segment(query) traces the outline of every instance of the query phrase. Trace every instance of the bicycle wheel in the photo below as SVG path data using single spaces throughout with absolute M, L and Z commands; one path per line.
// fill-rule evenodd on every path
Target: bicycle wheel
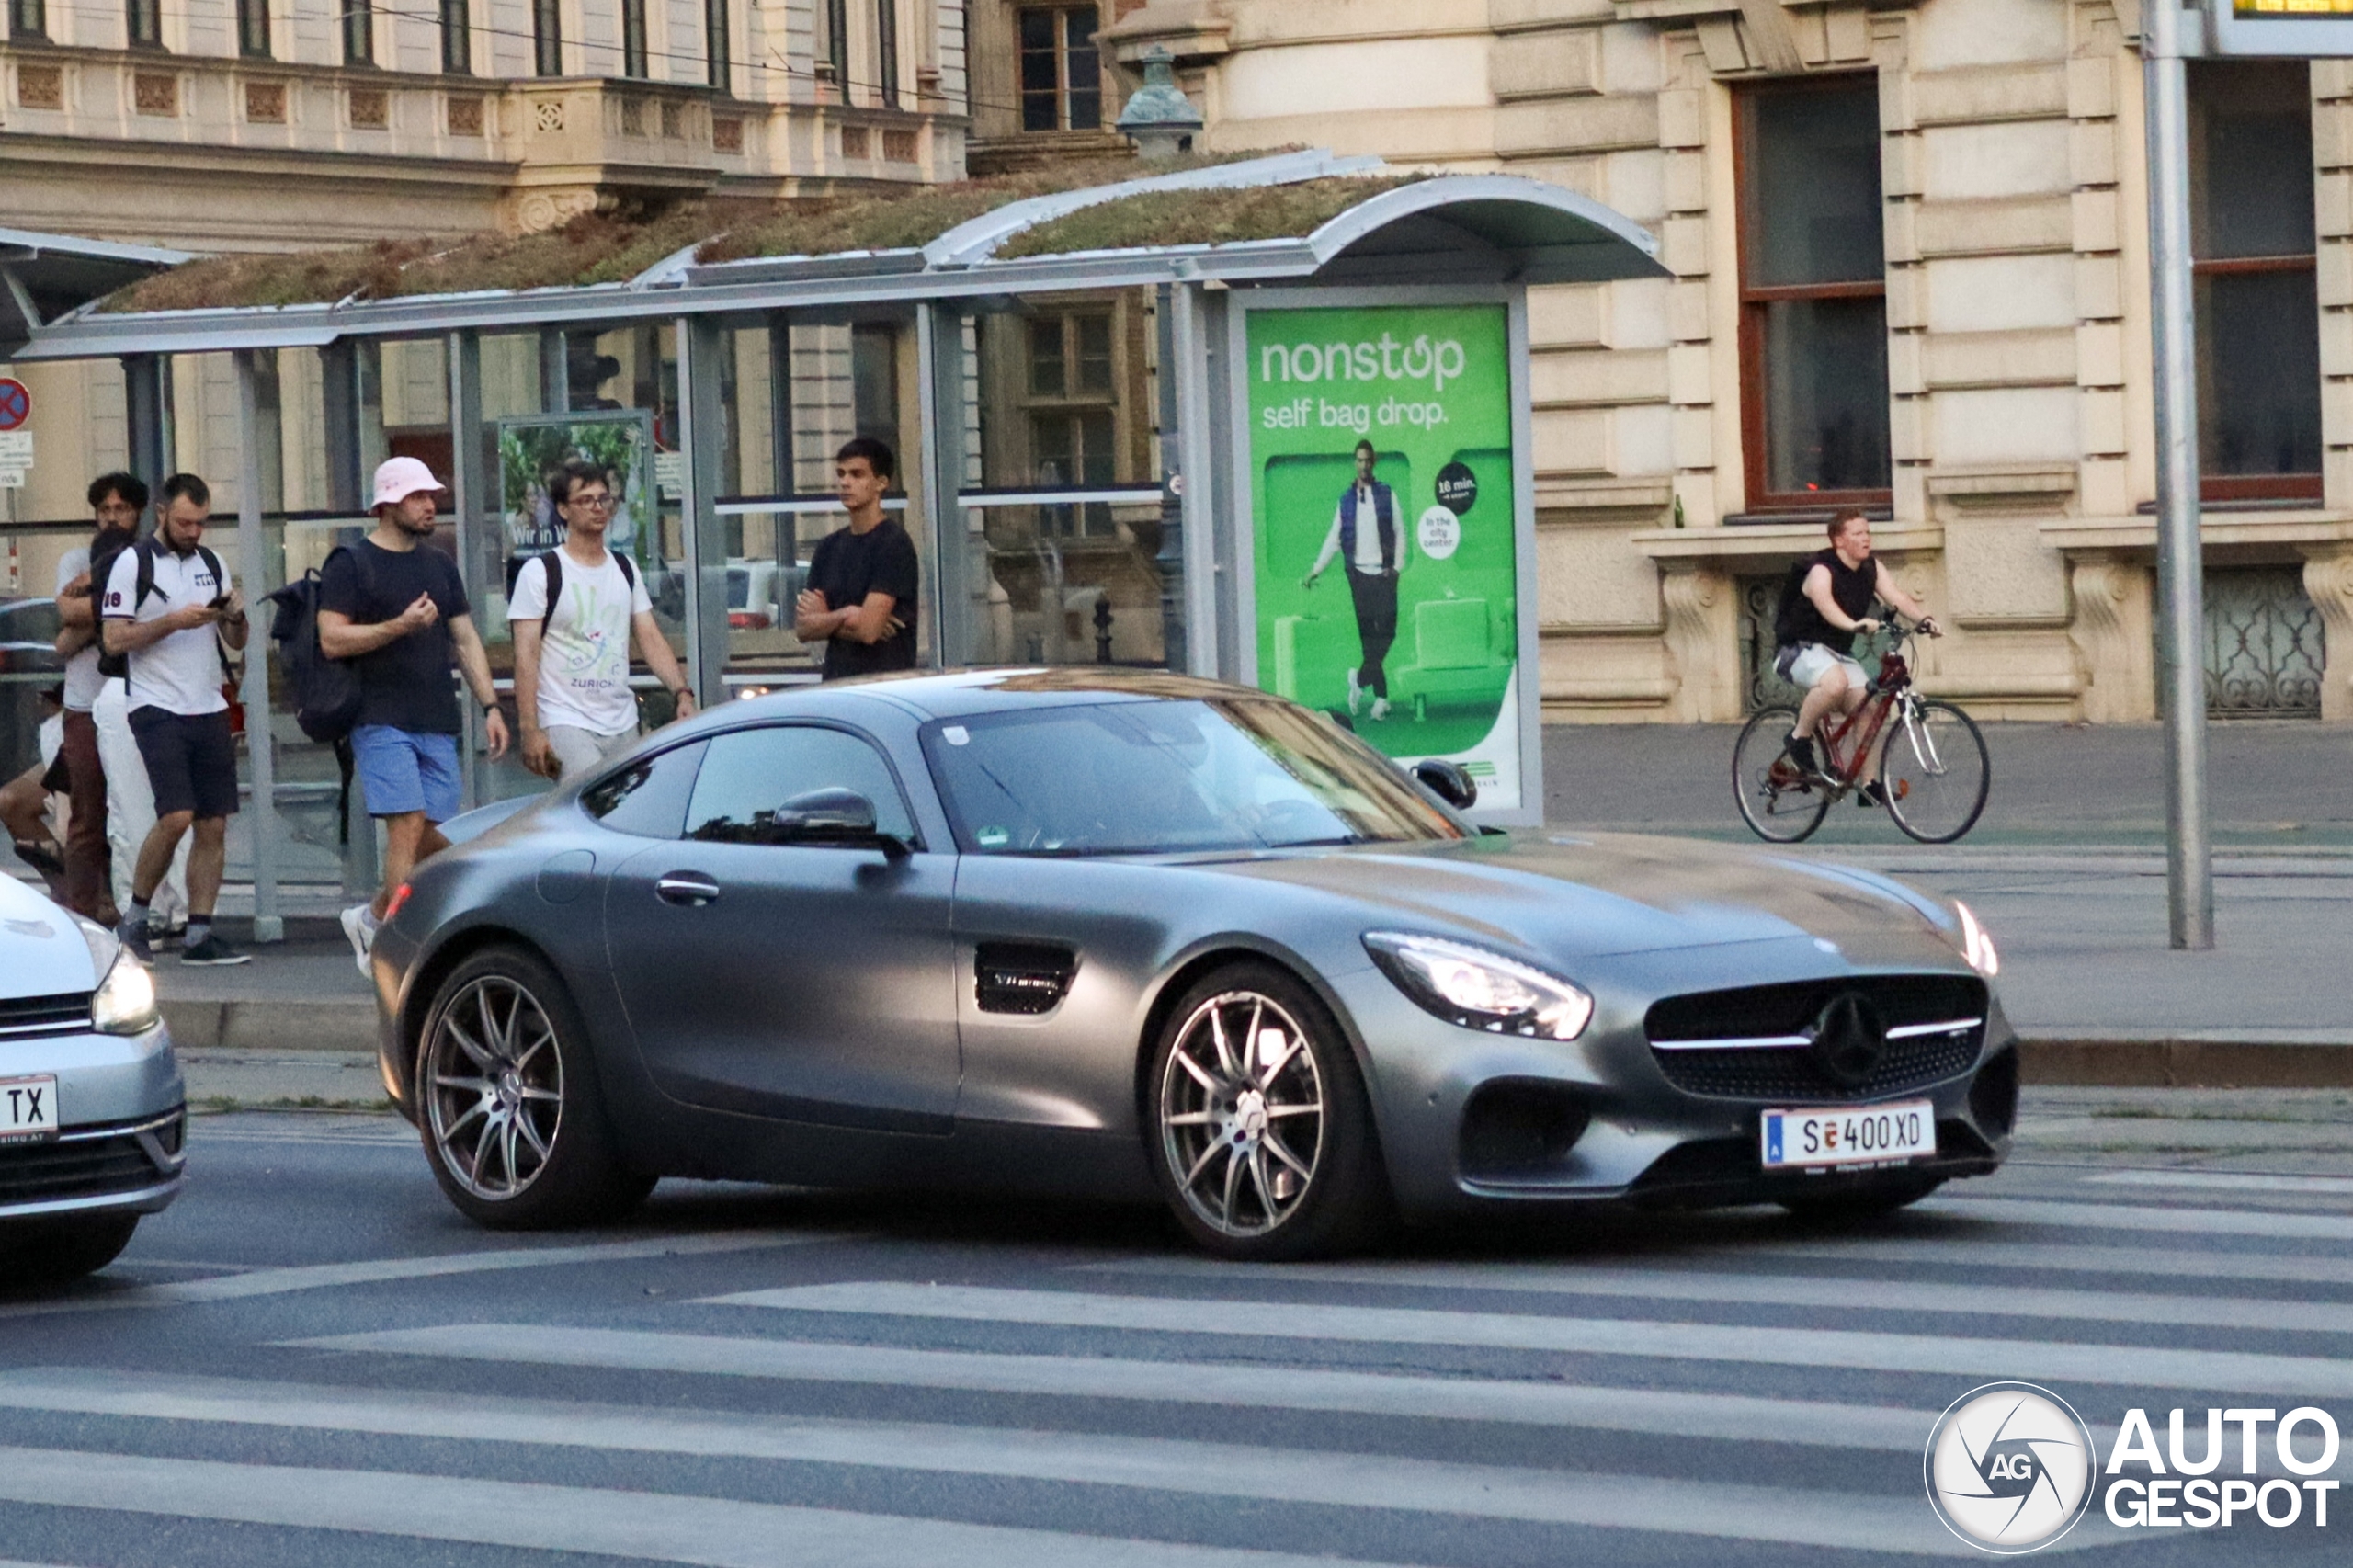
M 1761 838 L 1777 843 L 1795 843 L 1809 837 L 1821 824 L 1832 801 L 1832 791 L 1802 777 L 1783 753 L 1797 719 L 1796 710 L 1784 706 L 1761 710 L 1748 722 L 1736 743 L 1733 776 L 1737 807 L 1745 824 Z
M 1950 843 L 1972 828 L 1986 802 L 1990 786 L 1990 759 L 1977 726 L 1963 711 L 1949 703 L 1925 700 L 1913 703 L 1893 726 L 1884 748 L 1882 773 L 1888 810 L 1896 825 L 1912 838 L 1926 843 Z

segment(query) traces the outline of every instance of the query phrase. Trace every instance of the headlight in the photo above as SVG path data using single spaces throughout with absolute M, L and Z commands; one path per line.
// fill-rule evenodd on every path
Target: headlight
M 1983 975 L 1990 979 L 1999 972 L 1999 958 L 1993 939 L 1966 904 L 1955 900 L 1954 906 L 1961 925 L 1963 955 L 1968 962 Z
M 93 996 L 93 1024 L 100 1032 L 136 1036 L 154 1027 L 161 1019 L 152 971 L 133 956 L 122 950 L 116 936 L 97 923 L 76 917 L 90 954 L 94 971 L 102 976 Z
M 1498 953 L 1459 942 L 1416 935 L 1374 932 L 1362 938 L 1374 961 L 1409 997 L 1435 1015 L 1460 1026 L 1489 1032 L 1565 1040 L 1576 1039 L 1589 1021 L 1594 1007 L 1591 996 L 1574 984 Z

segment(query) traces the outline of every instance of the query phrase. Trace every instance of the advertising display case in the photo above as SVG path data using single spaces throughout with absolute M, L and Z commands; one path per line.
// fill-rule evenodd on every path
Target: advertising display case
M 2210 51 L 2219 55 L 2315 58 L 2353 56 L 2353 0 L 2207 0 Z

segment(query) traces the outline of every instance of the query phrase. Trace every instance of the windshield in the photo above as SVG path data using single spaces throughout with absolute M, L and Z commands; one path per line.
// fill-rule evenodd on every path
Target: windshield
M 1392 764 L 1318 717 L 1274 700 L 1156 700 L 1033 710 L 934 723 L 923 734 L 926 756 L 964 853 L 1028 855 L 1091 855 L 1264 848 L 1324 844 L 1449 840 L 1468 837 L 1471 831 L 1427 801 Z

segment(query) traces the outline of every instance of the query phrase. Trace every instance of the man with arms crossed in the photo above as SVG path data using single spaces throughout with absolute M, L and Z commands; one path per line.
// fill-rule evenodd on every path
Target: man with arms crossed
M 1342 496 L 1318 558 L 1302 583 L 1308 589 L 1336 557 L 1343 557 L 1363 655 L 1362 665 L 1347 673 L 1347 705 L 1350 715 L 1357 713 L 1365 689 L 1372 691 L 1371 720 L 1383 721 L 1390 711 L 1385 660 L 1398 634 L 1399 575 L 1407 555 L 1392 489 L 1373 477 L 1378 453 L 1370 440 L 1359 440 L 1354 450 L 1356 479 Z
M 127 656 L 130 718 L 153 792 L 158 819 L 139 850 L 129 903 L 117 931 L 123 944 L 143 960 L 150 958 L 150 903 L 184 835 L 194 833 L 188 870 L 189 917 L 180 961 L 188 964 L 237 964 L 249 959 L 212 933 L 211 925 L 224 863 L 226 819 L 239 805 L 235 752 L 223 689 L 225 668 L 221 644 L 242 649 L 247 638 L 246 616 L 224 564 L 201 541 L 209 517 L 210 490 L 200 478 L 182 472 L 165 481 L 155 536 L 115 556 L 101 605 L 103 647 Z
M 1873 557 L 1870 521 L 1859 512 L 1840 513 L 1828 527 L 1830 548 L 1818 551 L 1793 571 L 1777 614 L 1777 667 L 1787 680 L 1807 689 L 1788 747 L 1789 756 L 1808 775 L 1820 777 L 1824 769 L 1813 741 L 1819 724 L 1833 710 L 1850 714 L 1865 701 L 1870 676 L 1850 653 L 1857 632 L 1877 633 L 1881 623 L 1865 613 L 1880 599 L 1914 619 L 1932 637 L 1939 631 L 1920 603 L 1898 585 L 1885 565 Z M 1882 805 L 1876 751 L 1864 764 L 1858 801 L 1865 806 Z
M 649 666 L 676 699 L 677 718 L 690 717 L 697 708 L 674 653 L 661 633 L 643 583 L 627 562 L 608 551 L 604 540 L 616 502 L 606 472 L 584 460 L 563 463 L 550 481 L 549 491 L 566 532 L 557 550 L 526 562 L 517 574 L 509 610 L 516 661 L 515 690 L 523 760 L 533 771 L 570 784 L 629 744 L 638 733 L 638 705 L 629 684 L 631 634 Z M 551 604 L 548 585 L 551 564 L 559 581 Z
M 509 738 L 456 562 L 427 542 L 436 529 L 438 481 L 417 459 L 395 456 L 376 470 L 373 506 L 377 527 L 368 538 L 331 556 L 322 573 L 318 625 L 321 653 L 351 663 L 360 688 L 360 703 L 350 743 L 369 813 L 384 823 L 386 835 L 381 887 L 374 902 L 344 911 L 342 924 L 362 973 L 368 972 L 368 953 L 392 893 L 408 879 L 415 865 L 449 844 L 437 828 L 460 810 L 457 739 L 461 717 L 450 677 L 453 665 L 461 667 L 468 688 L 484 713 L 490 756 L 503 756 Z
M 813 554 L 807 586 L 796 601 L 795 632 L 803 642 L 825 642 L 823 676 L 826 680 L 915 668 L 917 641 L 912 627 L 920 579 L 916 551 L 903 525 L 887 517 L 881 503 L 896 464 L 891 448 L 876 438 L 856 436 L 837 451 L 835 462 L 836 493 L 851 521 L 818 542 Z

